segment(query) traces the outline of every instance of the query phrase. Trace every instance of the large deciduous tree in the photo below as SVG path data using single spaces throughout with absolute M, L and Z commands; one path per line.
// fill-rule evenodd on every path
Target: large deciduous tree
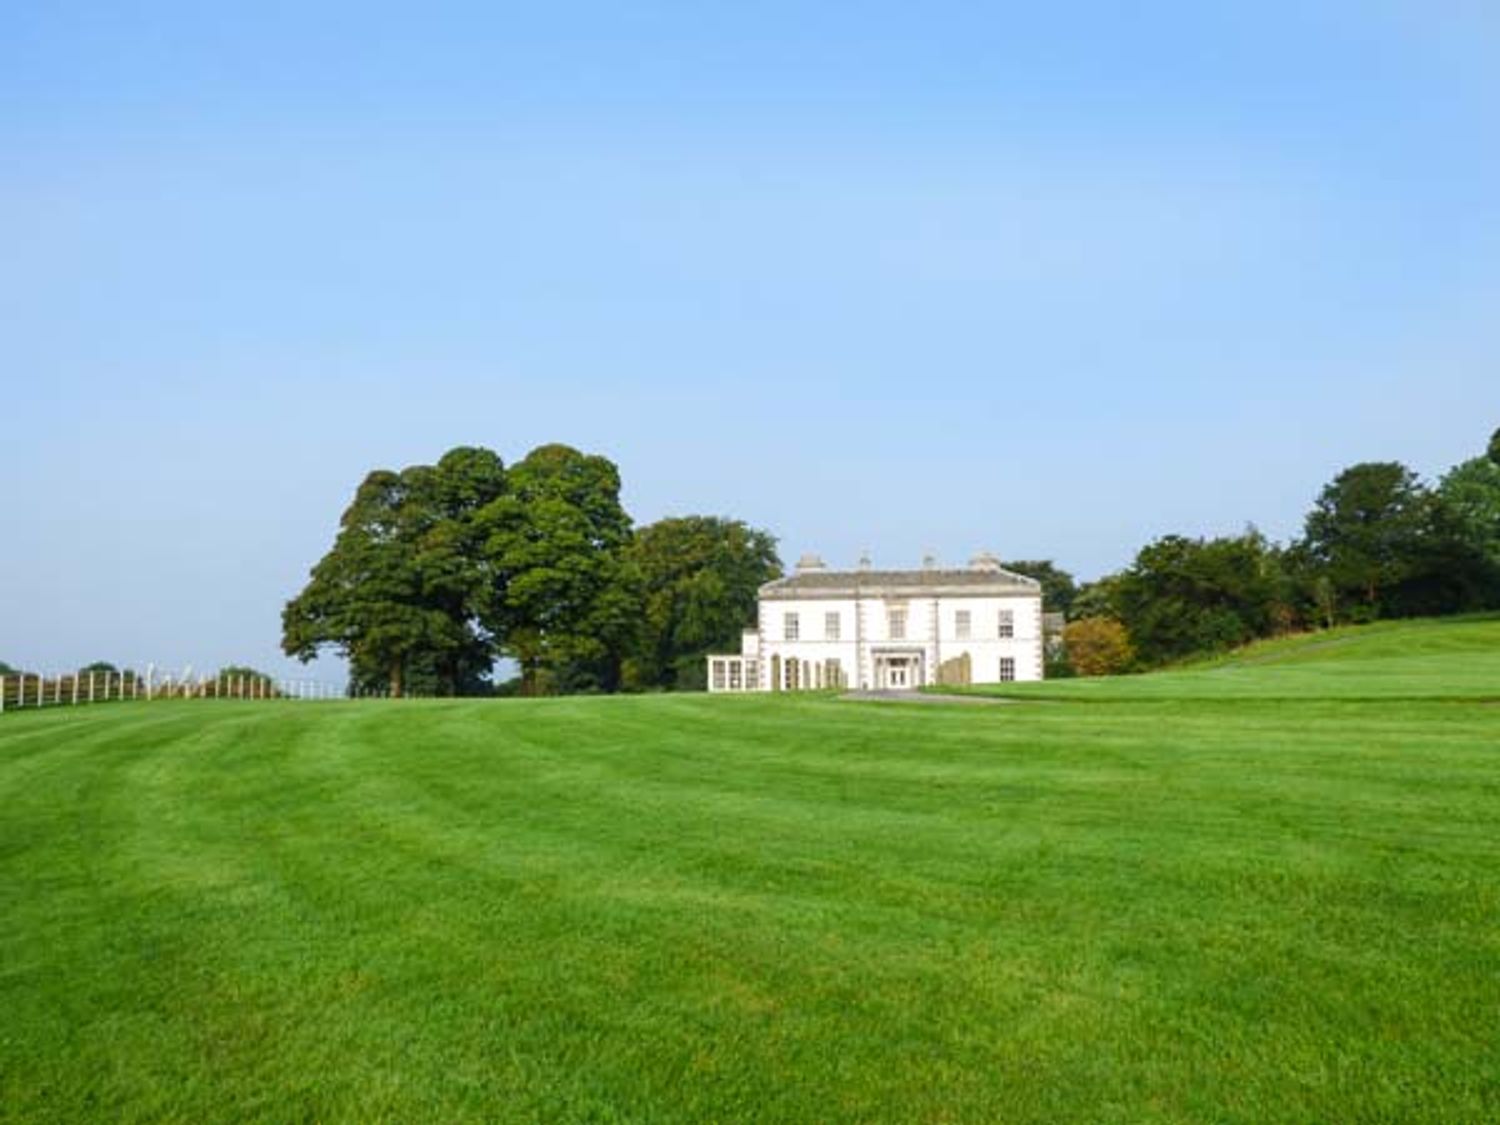
M 1466 540 L 1492 564 L 1500 565 L 1500 461 L 1494 461 L 1486 456 L 1466 461 L 1454 467 L 1439 481 L 1438 494 L 1458 523 Z
M 1330 587 L 1347 620 L 1460 612 L 1492 603 L 1495 592 L 1494 569 L 1471 538 L 1462 512 L 1423 485 L 1415 473 L 1400 463 L 1362 463 L 1345 470 L 1324 488 L 1308 518 L 1299 552 Z
M 1350 596 L 1361 608 L 1356 615 L 1367 620 L 1380 616 L 1381 598 L 1410 576 L 1413 558 L 1430 516 L 1430 496 L 1413 471 L 1396 462 L 1359 463 L 1343 471 L 1323 489 L 1305 522 L 1304 544 L 1339 596 Z
M 1132 566 L 1120 575 L 1113 591 L 1115 607 L 1142 661 L 1158 665 L 1196 653 L 1223 650 L 1272 632 L 1286 621 L 1284 583 L 1275 549 L 1253 528 L 1242 536 L 1203 540 L 1170 534 L 1141 549 Z
M 642 640 L 630 667 L 631 687 L 703 688 L 705 677 L 704 657 L 711 651 L 737 651 L 741 631 L 756 620 L 758 588 L 782 573 L 774 536 L 736 520 L 701 516 L 666 518 L 637 531 L 628 554 L 640 579 L 643 598 Z
M 500 642 L 501 650 L 521 664 L 523 694 L 586 690 L 614 691 L 619 685 L 621 664 L 634 643 L 639 624 L 638 584 L 625 551 L 631 535 L 631 521 L 619 501 L 620 476 L 610 460 L 556 444 L 536 448 L 508 472 L 508 490 L 479 513 L 480 551 L 488 584 L 481 610 L 481 622 Z
M 385 680 L 392 695 L 404 694 L 408 670 L 418 665 L 432 669 L 440 691 L 452 693 L 461 677 L 478 666 L 488 667 L 490 640 L 474 626 L 478 599 L 487 589 L 474 521 L 478 511 L 503 497 L 507 480 L 500 458 L 488 450 L 462 448 L 451 451 L 435 466 L 414 466 L 400 472 L 377 470 L 365 477 L 343 517 L 333 547 L 312 569 L 310 582 L 283 610 L 283 650 L 289 655 L 308 661 L 324 646 L 333 646 L 349 659 L 355 681 Z

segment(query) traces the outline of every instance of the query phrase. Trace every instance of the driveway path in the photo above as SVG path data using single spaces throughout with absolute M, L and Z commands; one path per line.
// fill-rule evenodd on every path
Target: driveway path
M 987 705 L 1013 705 L 1017 700 L 995 697 L 971 695 L 947 695 L 905 690 L 862 690 L 847 692 L 840 696 L 841 700 L 850 701 L 933 704 Z

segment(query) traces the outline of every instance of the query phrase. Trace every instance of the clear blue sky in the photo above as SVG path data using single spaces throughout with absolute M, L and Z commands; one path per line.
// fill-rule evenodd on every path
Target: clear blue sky
M 540 442 L 563 441 L 617 460 L 637 520 L 690 512 L 730 514 L 775 531 L 789 560 L 808 549 L 845 563 L 867 546 L 882 564 L 993 549 L 1008 557 L 1050 556 L 1086 578 L 1120 566 L 1156 534 L 1233 532 L 1252 519 L 1276 538 L 1293 534 L 1322 482 L 1354 460 L 1402 459 L 1429 476 L 1480 450 L 1500 416 L 1500 17 L 1493 2 L 1253 3 L 473 4 L 15 4 L 0 29 L 0 659 L 58 668 L 97 658 L 210 667 L 233 658 L 279 669 L 279 608 L 327 546 L 352 487 L 369 468 L 432 460 L 453 444 L 486 444 L 513 460 Z

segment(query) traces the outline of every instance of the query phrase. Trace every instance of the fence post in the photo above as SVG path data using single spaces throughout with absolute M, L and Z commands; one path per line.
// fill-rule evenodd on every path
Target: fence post
M 60 705 L 62 692 L 62 678 L 60 673 L 54 681 L 54 705 Z
M 78 692 L 80 673 L 76 671 L 73 675 L 72 681 L 71 704 L 76 706 L 78 701 L 79 690 Z
M 0 674 L 0 713 L 3 713 L 5 708 L 5 693 L 6 677 Z

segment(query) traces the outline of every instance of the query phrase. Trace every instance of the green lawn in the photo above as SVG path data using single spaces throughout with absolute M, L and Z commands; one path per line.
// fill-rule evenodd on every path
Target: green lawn
M 1452 619 L 1381 623 L 1261 642 L 1221 657 L 1146 676 L 1057 680 L 1039 684 L 986 685 L 963 689 L 965 693 L 999 695 L 1019 698 L 1097 701 L 1280 699 L 1295 701 L 1339 700 L 1390 703 L 1405 700 L 1500 701 L 1500 616 L 1490 615 Z
M 10 1120 L 1163 1121 L 1491 1121 L 1500 1116 L 1500 705 L 1500 622 L 1376 629 L 1251 652 L 1236 662 L 1111 686 L 1121 700 L 989 707 L 843 703 L 827 697 L 672 697 L 524 702 L 144 703 L 0 715 L 0 1116 Z

